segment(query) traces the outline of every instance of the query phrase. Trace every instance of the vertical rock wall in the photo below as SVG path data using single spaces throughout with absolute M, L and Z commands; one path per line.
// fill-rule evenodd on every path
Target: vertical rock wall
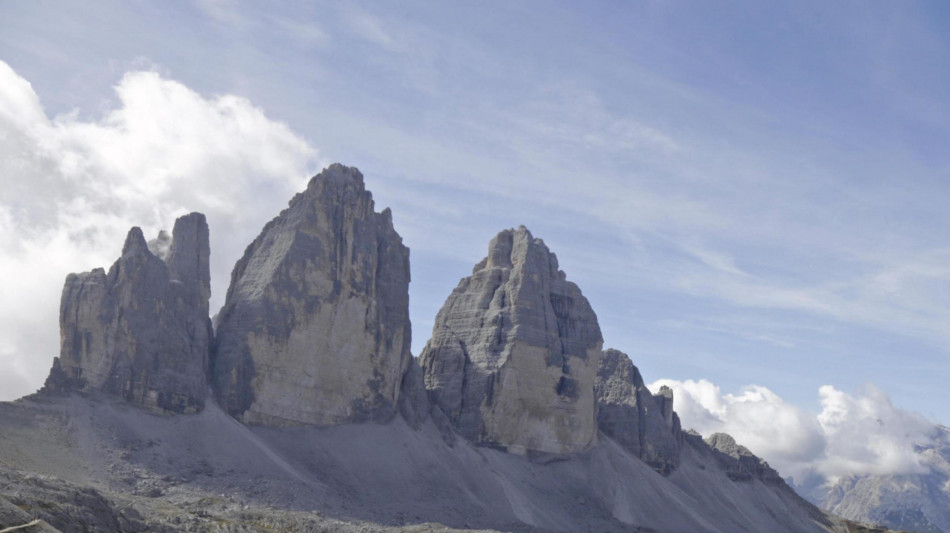
M 310 180 L 306 191 L 295 196 L 280 215 L 268 223 L 235 266 L 225 303 L 218 320 L 212 379 L 217 400 L 228 412 L 246 423 L 268 425 L 327 425 L 391 418 L 398 405 L 400 386 L 411 359 L 411 332 L 408 311 L 409 251 L 393 228 L 390 210 L 376 213 L 371 193 L 364 189 L 363 177 L 357 169 L 334 164 Z
M 669 473 L 677 465 L 680 443 L 680 432 L 679 421 L 672 409 L 673 405 L 672 390 L 666 387 L 655 396 L 647 389 L 639 372 L 625 353 L 609 348 L 603 352 L 594 389 L 598 405 L 598 423 L 600 430 L 620 444 L 633 454 L 661 473 Z
M 167 262 L 152 253 L 139 228 L 131 228 L 120 256 L 107 273 L 102 269 L 68 276 L 63 290 L 60 315 L 61 349 L 45 386 L 47 391 L 101 391 L 121 396 L 131 402 L 157 411 L 194 412 L 203 409 L 207 386 L 207 371 L 211 330 L 208 309 L 210 289 L 208 228 L 203 214 L 193 213 L 176 220 L 171 242 L 165 242 Z

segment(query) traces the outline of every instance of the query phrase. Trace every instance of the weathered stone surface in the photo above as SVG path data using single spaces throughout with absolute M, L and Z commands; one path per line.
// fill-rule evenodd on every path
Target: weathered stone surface
M 194 213 L 177 219 L 171 240 L 167 245 L 167 263 L 150 251 L 139 228 L 131 228 L 120 256 L 107 273 L 102 268 L 67 277 L 61 300 L 61 353 L 54 363 L 45 387 L 46 391 L 101 391 L 122 396 L 132 402 L 158 411 L 195 412 L 203 408 L 207 387 L 207 367 L 211 334 L 208 306 L 210 289 L 208 228 L 203 214 Z
M 677 465 L 679 449 L 680 431 L 678 419 L 672 409 L 673 403 L 672 390 L 664 386 L 655 396 L 647 389 L 639 372 L 626 354 L 613 349 L 603 351 L 595 384 L 598 412 L 597 418 L 599 429 L 659 472 L 667 475 Z
M 724 433 L 714 433 L 705 440 L 706 444 L 716 452 L 716 459 L 732 481 L 748 481 L 754 478 L 764 482 L 784 485 L 784 481 L 779 474 L 764 461 L 752 453 L 748 448 L 737 444 L 733 437 Z
M 27 533 L 61 533 L 60 530 L 54 528 L 44 521 L 35 518 L 29 513 L 11 503 L 4 498 L 0 496 L 0 531 L 4 530 L 15 531 L 23 531 Z M 34 524 L 26 527 L 22 527 L 28 524 Z M 8 528 L 16 528 L 11 530 Z
M 310 180 L 305 192 L 296 195 L 280 215 L 268 223 L 235 266 L 224 309 L 219 313 L 213 369 L 213 385 L 219 404 L 244 423 L 264 425 L 327 425 L 390 418 L 396 411 L 402 379 L 410 362 L 411 331 L 408 313 L 409 251 L 393 228 L 390 210 L 376 213 L 371 193 L 364 189 L 363 177 L 357 169 L 334 164 Z
M 582 451 L 595 443 L 597 434 L 593 385 L 599 362 L 602 337 L 594 312 L 576 285 L 566 280 L 554 254 L 524 227 L 500 232 L 491 242 L 488 256 L 476 265 L 471 276 L 461 280 L 438 314 L 432 336 L 420 358 L 431 399 L 452 422 L 460 434 L 473 442 L 505 448 L 512 453 L 538 452 L 560 454 Z
M 422 370 L 417 359 L 412 358 L 402 380 L 398 403 L 399 412 L 410 426 L 417 429 L 429 418 L 429 403 L 424 381 Z

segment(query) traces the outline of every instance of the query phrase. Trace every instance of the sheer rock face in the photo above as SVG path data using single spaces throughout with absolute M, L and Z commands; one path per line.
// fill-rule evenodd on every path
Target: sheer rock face
M 471 276 L 461 280 L 438 314 L 432 337 L 420 357 L 426 386 L 432 400 L 462 436 L 476 443 L 501 447 L 513 453 L 537 452 L 563 454 L 584 450 L 595 443 L 597 434 L 593 385 L 599 362 L 602 338 L 594 312 L 576 285 L 565 280 L 565 274 L 559 270 L 556 256 L 524 227 L 502 231 L 491 241 L 488 257 L 476 265 Z
M 390 418 L 397 408 L 400 386 L 410 361 L 411 332 L 408 311 L 409 251 L 393 228 L 390 210 L 375 213 L 373 201 L 358 170 L 335 164 L 310 180 L 307 189 L 290 200 L 289 207 L 267 224 L 235 266 L 224 307 L 219 315 L 212 378 L 218 404 L 244 423 L 263 425 L 328 425 Z
M 211 332 L 208 311 L 210 288 L 208 227 L 203 214 L 194 213 L 177 219 L 171 238 L 164 234 L 165 261 L 151 252 L 139 228 L 131 228 L 120 256 L 107 273 L 102 269 L 68 276 L 63 290 L 60 315 L 61 353 L 54 363 L 45 387 L 48 392 L 101 391 L 122 396 L 131 402 L 154 410 L 188 413 L 203 409 L 207 388 L 207 370 Z
M 665 387 L 654 396 L 645 385 L 639 371 L 626 354 L 613 349 L 603 351 L 595 385 L 595 391 L 598 407 L 597 418 L 599 429 L 623 447 L 661 473 L 668 474 L 678 463 L 680 432 L 679 421 L 672 409 L 672 391 Z

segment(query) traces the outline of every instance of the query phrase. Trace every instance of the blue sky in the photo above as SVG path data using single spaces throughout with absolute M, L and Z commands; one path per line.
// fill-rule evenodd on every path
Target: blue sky
M 859 398 L 868 382 L 887 394 L 897 408 L 921 413 L 933 422 L 950 423 L 950 310 L 950 169 L 948 115 L 950 8 L 942 2 L 381 2 L 48 2 L 0 2 L 0 60 L 5 63 L 6 130 L 0 206 L 7 210 L 0 317 L 9 318 L 1 357 L 10 363 L 0 400 L 38 388 L 57 349 L 56 307 L 64 273 L 112 263 L 131 224 L 153 233 L 187 210 L 208 210 L 215 253 L 213 306 L 221 304 L 231 266 L 256 233 L 322 165 L 335 161 L 360 167 L 379 207 L 392 206 L 396 228 L 411 249 L 414 353 L 421 351 L 444 297 L 484 254 L 493 234 L 523 223 L 546 242 L 597 311 L 606 345 L 628 352 L 647 379 L 708 380 L 737 399 L 747 385 L 763 386 L 806 413 L 822 411 L 818 389 L 826 384 Z M 33 121 L 61 143 L 50 151 Z M 97 205 L 99 218 L 78 216 L 83 205 Z M 19 272 L 36 273 L 32 286 L 16 282 Z M 149 146 L 150 135 L 163 135 L 164 151 Z M 168 121 L 160 134 L 143 124 Z

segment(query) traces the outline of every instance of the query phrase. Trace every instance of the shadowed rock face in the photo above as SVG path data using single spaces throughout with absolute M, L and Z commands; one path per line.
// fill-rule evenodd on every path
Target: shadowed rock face
M 373 199 L 357 169 L 334 164 L 310 180 L 307 189 L 290 200 L 289 207 L 268 223 L 235 266 L 224 307 L 219 315 L 212 378 L 216 396 L 221 406 L 244 423 L 264 425 L 328 425 L 391 418 L 397 406 L 401 382 L 410 361 L 411 332 L 408 311 L 409 251 L 393 228 L 390 210 L 375 213 Z
M 63 290 L 60 315 L 61 349 L 45 385 L 47 392 L 101 391 L 121 396 L 132 402 L 158 411 L 197 412 L 203 408 L 207 387 L 207 370 L 211 330 L 208 309 L 210 289 L 208 228 L 203 214 L 194 213 L 177 219 L 170 242 L 166 233 L 163 239 L 164 261 L 151 252 L 139 228 L 131 228 L 120 256 L 107 273 L 102 269 L 68 276 Z
M 464 437 L 476 443 L 501 447 L 518 454 L 528 451 L 561 454 L 582 451 L 597 442 L 593 385 L 599 362 L 602 336 L 594 313 L 576 285 L 565 280 L 565 274 L 559 270 L 556 256 L 524 227 L 500 232 L 491 242 L 488 256 L 474 267 L 472 276 L 462 279 L 438 314 L 432 336 L 420 358 L 431 399 Z
M 670 472 L 677 464 L 680 444 L 679 439 L 680 428 L 678 418 L 672 409 L 672 391 L 666 387 L 655 396 L 647 389 L 639 372 L 626 354 L 613 349 L 603 351 L 595 385 L 595 393 L 598 405 L 597 419 L 600 430 L 659 472 L 665 474 Z

